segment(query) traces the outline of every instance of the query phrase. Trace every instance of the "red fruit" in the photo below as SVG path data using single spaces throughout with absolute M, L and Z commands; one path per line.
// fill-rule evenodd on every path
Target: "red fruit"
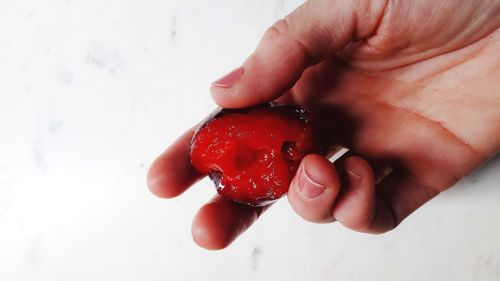
M 198 171 L 209 176 L 216 186 L 218 193 L 232 200 L 253 206 L 262 206 L 273 202 L 285 194 L 302 158 L 309 153 L 319 152 L 320 148 L 314 137 L 315 132 L 311 123 L 310 113 L 302 107 L 297 105 L 275 105 L 267 104 L 244 109 L 221 109 L 213 114 L 209 118 L 196 132 L 191 142 L 191 162 Z

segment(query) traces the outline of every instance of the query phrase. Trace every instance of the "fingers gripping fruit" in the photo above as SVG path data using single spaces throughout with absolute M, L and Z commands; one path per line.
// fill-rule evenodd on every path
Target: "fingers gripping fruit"
M 315 133 L 309 111 L 299 105 L 278 105 L 266 104 L 244 109 L 222 109 L 212 114 L 206 122 L 199 127 L 192 140 L 190 153 L 193 166 L 201 173 L 208 174 L 211 180 L 215 183 L 218 193 L 235 201 L 253 206 L 262 206 L 273 202 L 283 196 L 286 192 L 302 158 L 309 153 L 317 153 L 320 149 L 319 145 L 315 140 Z

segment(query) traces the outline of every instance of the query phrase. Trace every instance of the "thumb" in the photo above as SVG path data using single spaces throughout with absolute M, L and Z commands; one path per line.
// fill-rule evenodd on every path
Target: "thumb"
M 273 100 L 277 98 L 294 85 L 307 67 L 318 63 L 342 49 L 354 39 L 357 40 L 365 38 L 373 33 L 383 14 L 387 0 L 372 1 L 368 0 L 345 1 L 309 0 L 283 19 L 279 21 L 267 30 L 254 53 L 246 60 L 243 66 L 231 72 L 213 83 L 211 89 L 212 96 L 216 103 L 222 107 L 231 108 L 245 107 Z

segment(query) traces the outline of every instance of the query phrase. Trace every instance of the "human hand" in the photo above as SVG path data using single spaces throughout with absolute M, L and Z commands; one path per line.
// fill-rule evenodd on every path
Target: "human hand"
M 329 132 L 323 141 L 332 148 L 343 146 L 351 150 L 333 164 L 320 155 L 309 155 L 304 158 L 290 187 L 288 199 L 295 211 L 306 220 L 314 222 L 339 222 L 356 231 L 380 233 L 394 228 L 413 211 L 484 163 L 500 150 L 500 30 L 500 3 L 496 1 L 389 1 L 340 1 L 310 0 L 268 30 L 254 53 L 244 62 L 244 67 L 215 82 L 211 89 L 214 100 L 222 107 L 244 107 L 274 100 L 297 103 L 312 108 L 321 115 Z M 201 208 L 193 223 L 193 238 L 200 246 L 211 249 L 224 248 L 255 221 L 263 210 L 238 204 L 216 196 L 211 202 Z M 151 191 L 161 197 L 169 198 L 177 196 L 202 177 L 190 164 L 189 145 L 194 130 L 189 130 L 156 160 L 149 171 L 148 182 Z

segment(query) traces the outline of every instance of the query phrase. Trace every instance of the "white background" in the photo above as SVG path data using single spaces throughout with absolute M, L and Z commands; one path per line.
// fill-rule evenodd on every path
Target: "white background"
M 115 280 L 372 280 L 500 280 L 500 158 L 496 157 L 483 168 L 417 211 L 397 229 L 385 235 L 375 236 L 352 232 L 337 224 L 315 225 L 304 222 L 294 214 L 285 199 L 281 200 L 227 250 L 212 252 L 197 247 L 191 239 L 190 225 L 197 208 L 216 192 L 209 181 L 204 180 L 175 200 L 160 200 L 147 191 L 145 183 L 146 172 L 152 160 L 183 131 L 200 120 L 215 107 L 208 94 L 209 83 L 241 63 L 254 48 L 266 27 L 293 9 L 300 1 L 229 0 L 209 1 L 154 0 L 148 1 L 0 0 L 0 281 Z

